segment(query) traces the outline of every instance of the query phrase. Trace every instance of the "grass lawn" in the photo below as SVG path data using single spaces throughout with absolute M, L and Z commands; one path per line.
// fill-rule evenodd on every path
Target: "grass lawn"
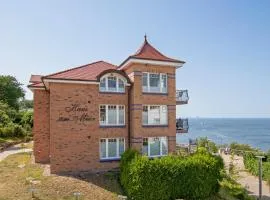
M 80 192 L 82 196 L 80 200 L 84 199 L 103 200 L 110 200 L 117 199 L 117 195 L 122 193 L 121 188 L 117 180 L 117 176 L 111 173 L 101 174 L 85 174 L 79 177 L 72 177 L 52 175 L 53 176 L 43 176 L 44 169 L 42 165 L 32 163 L 32 158 L 26 153 L 22 153 L 20 154 L 10 155 L 0 163 L 0 200 L 27 200 L 31 199 L 31 194 L 29 190 L 33 185 L 36 190 L 34 199 L 39 200 L 67 200 L 75 199 L 73 195 L 74 192 Z
M 31 199 L 31 194 L 29 190 L 30 188 L 34 187 L 35 191 L 35 200 L 73 200 L 75 199 L 73 195 L 74 192 L 80 192 L 82 195 L 80 200 L 110 200 L 117 199 L 117 195 L 122 193 L 122 191 L 118 181 L 118 177 L 115 173 L 95 174 L 83 174 L 79 177 L 57 176 L 59 175 L 45 176 L 43 175 L 44 171 L 44 166 L 33 163 L 29 153 L 21 153 L 19 154 L 11 155 L 1 162 L 0 163 L 0 200 L 27 200 Z M 220 190 L 218 194 L 208 199 L 209 200 L 233 200 L 242 199 L 249 200 L 254 198 L 249 197 L 244 189 L 234 181 L 227 178 L 222 181 Z

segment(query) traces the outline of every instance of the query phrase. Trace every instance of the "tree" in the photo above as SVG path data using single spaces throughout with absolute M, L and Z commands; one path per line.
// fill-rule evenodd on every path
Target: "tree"
M 25 110 L 32 109 L 33 107 L 33 100 L 23 99 L 19 102 L 19 105 L 20 109 Z
M 19 108 L 19 99 L 24 97 L 24 91 L 22 88 L 22 84 L 18 82 L 16 78 L 12 76 L 8 75 L 7 76 L 1 75 L 0 76 L 0 101 L 2 101 L 6 103 L 11 107 L 17 109 Z

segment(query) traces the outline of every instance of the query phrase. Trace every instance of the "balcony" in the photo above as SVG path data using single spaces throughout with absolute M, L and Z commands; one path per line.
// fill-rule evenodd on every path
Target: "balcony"
M 184 119 L 178 118 L 180 119 L 176 119 L 176 133 L 188 133 L 189 126 L 188 119 Z
M 188 91 L 189 90 L 176 90 L 176 104 L 179 105 L 183 104 L 187 104 L 189 100 Z

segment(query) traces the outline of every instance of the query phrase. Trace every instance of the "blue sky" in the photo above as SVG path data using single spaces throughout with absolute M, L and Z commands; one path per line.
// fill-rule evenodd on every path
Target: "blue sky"
M 137 50 L 143 41 L 143 37 L 146 33 L 151 44 L 157 48 L 166 55 L 187 61 L 184 67 L 177 71 L 177 88 L 189 89 L 190 103 L 177 108 L 177 115 L 196 117 L 270 117 L 270 1 L 232 1 L 226 0 L 214 1 L 127 1 L 56 1 L 2 1 L 0 8 L 0 74 L 10 74 L 16 76 L 20 82 L 26 85 L 31 74 L 46 74 L 98 60 L 105 60 L 118 65 L 129 55 Z M 32 93 L 25 87 L 27 98 L 32 98 Z

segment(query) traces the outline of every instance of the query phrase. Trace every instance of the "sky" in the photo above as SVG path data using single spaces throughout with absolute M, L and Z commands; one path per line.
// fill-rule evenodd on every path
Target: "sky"
M 176 72 L 176 88 L 181 89 L 188 89 L 190 98 L 189 104 L 177 106 L 177 116 L 193 117 L 270 117 L 270 1 L 264 0 L 257 1 L 229 0 L 202 0 L 139 1 L 119 0 L 111 1 L 60 1 L 17 1 L 1 1 L 0 6 L 0 74 L 15 76 L 24 86 L 26 93 L 26 98 L 32 99 L 32 92 L 26 88 L 31 74 L 39 74 L 44 75 L 80 65 L 100 60 L 104 60 L 117 65 L 140 47 L 146 32 L 149 42 L 163 53 L 168 56 L 186 61 L 185 65 Z

